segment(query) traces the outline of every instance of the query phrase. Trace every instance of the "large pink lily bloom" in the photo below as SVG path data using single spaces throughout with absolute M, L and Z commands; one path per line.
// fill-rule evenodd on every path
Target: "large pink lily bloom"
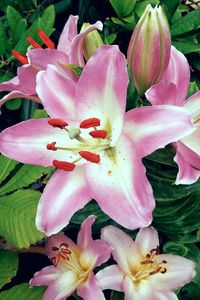
M 113 257 L 117 264 L 109 266 L 97 273 L 96 276 L 102 289 L 110 289 L 125 292 L 125 300 L 139 300 L 143 299 L 154 300 L 178 300 L 178 298 L 173 291 L 181 287 L 192 280 L 192 278 L 196 275 L 194 262 L 190 260 L 180 256 L 168 254 L 159 254 L 159 241 L 157 231 L 152 227 L 141 229 L 137 235 L 134 242 L 128 235 L 118 228 L 113 226 L 108 226 L 103 228 L 101 238 L 106 241 L 111 247 Z
M 77 239 L 77 245 L 69 238 L 61 234 L 52 236 L 47 239 L 46 250 L 47 248 L 47 254 L 54 264 L 54 266 L 47 266 L 40 271 L 35 273 L 34 277 L 30 282 L 30 286 L 39 286 L 43 285 L 48 286 L 43 296 L 42 300 L 64 300 L 76 290 L 81 299 L 88 300 L 92 300 L 96 299 L 101 300 L 106 300 L 93 272 L 94 268 L 106 262 L 109 258 L 111 254 L 110 248 L 106 242 L 101 240 L 93 240 L 91 231 L 91 227 L 95 219 L 95 216 L 89 216 L 82 224 Z
M 194 130 L 187 110 L 173 106 L 153 106 L 136 108 L 125 113 L 127 84 L 128 80 L 125 58 L 116 46 L 102 46 L 95 52 L 86 65 L 77 83 L 67 79 L 60 75 L 54 66 L 49 65 L 46 71 L 39 72 L 37 78 L 37 91 L 47 112 L 52 119 L 36 119 L 26 121 L 11 127 L 2 132 L 0 136 L 0 151 L 7 156 L 25 163 L 47 166 L 56 166 L 57 170 L 51 178 L 44 190 L 37 209 L 36 224 L 38 229 L 45 232 L 49 235 L 57 232 L 67 225 L 72 215 L 80 209 L 93 198 L 97 201 L 103 211 L 120 224 L 131 229 L 148 226 L 152 220 L 152 212 L 155 206 L 155 202 L 150 184 L 147 179 L 141 158 L 157 149 L 190 133 Z
M 190 80 L 190 72 L 189 65 L 184 55 L 173 47 L 172 47 L 170 63 L 162 80 L 157 84 L 151 87 L 146 93 L 147 99 L 154 105 L 171 104 L 183 107 L 190 112 L 195 130 L 193 133 L 184 137 L 177 142 L 173 144 L 176 151 L 176 155 L 174 160 L 177 164 L 179 169 L 175 184 L 190 184 L 196 182 L 200 175 L 200 128 L 199 124 L 200 118 L 200 92 L 196 93 L 187 99 L 186 98 Z
M 36 91 L 36 76 L 38 71 L 46 69 L 48 64 L 52 64 L 58 67 L 62 75 L 70 79 L 77 81 L 78 77 L 64 65 L 71 64 L 77 65 L 83 67 L 85 63 L 83 55 L 83 49 L 85 36 L 90 32 L 96 29 L 102 30 L 103 24 L 99 21 L 89 27 L 82 32 L 78 34 L 77 29 L 78 16 L 73 16 L 71 15 L 65 25 L 58 42 L 57 49 L 55 47 L 52 41 L 47 38 L 43 38 L 44 32 L 39 31 L 47 47 L 44 49 L 38 45 L 35 41 L 31 41 L 29 36 L 30 43 L 33 45 L 33 49 L 27 51 L 27 58 L 18 53 L 16 56 L 20 58 L 22 56 L 22 61 L 25 61 L 25 64 L 17 69 L 17 76 L 10 80 L 2 83 L 0 83 L 0 91 L 9 91 L 9 93 L 0 100 L 0 107 L 9 100 L 17 97 L 24 98 L 40 103 L 42 102 Z

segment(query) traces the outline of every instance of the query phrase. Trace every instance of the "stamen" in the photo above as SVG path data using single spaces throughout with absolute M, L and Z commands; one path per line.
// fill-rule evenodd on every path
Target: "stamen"
M 67 171 L 73 171 L 75 169 L 76 165 L 73 163 L 62 161 L 54 160 L 53 162 L 53 166 L 54 166 L 59 169 Z
M 107 136 L 108 132 L 105 130 L 96 130 L 89 132 L 89 135 L 93 137 L 94 138 L 100 138 L 105 139 Z
M 42 48 L 41 45 L 38 44 L 31 36 L 27 36 L 26 39 L 30 44 L 31 46 L 32 44 L 33 48 Z
M 51 143 L 46 145 L 46 148 L 49 150 L 56 151 L 57 149 L 57 147 L 55 147 L 56 143 L 57 142 L 53 142 Z
M 52 248 L 53 251 L 59 251 L 59 248 L 54 246 Z
M 63 129 L 63 127 L 68 126 L 68 123 L 61 119 L 49 119 L 48 122 L 48 124 L 52 126 L 53 127 L 57 127 Z
M 165 268 L 161 271 L 160 272 L 160 273 L 165 274 L 167 271 L 167 269 Z
M 17 60 L 23 64 L 28 64 L 28 60 L 26 56 L 19 52 L 15 50 L 12 50 L 11 52 L 13 56 L 15 56 Z
M 97 165 L 100 161 L 100 156 L 97 154 L 87 151 L 81 151 L 79 152 L 80 156 L 89 161 L 93 163 L 97 163 Z
M 153 275 L 159 273 L 161 271 L 162 267 L 158 267 L 157 269 L 149 273 L 149 275 Z
M 160 254 L 159 253 L 159 248 L 157 245 L 157 247 L 151 250 L 150 249 L 150 254 L 153 255 L 155 254 L 156 255 Z
M 45 45 L 50 49 L 55 49 L 55 45 L 54 44 L 51 40 L 45 33 L 43 30 L 37 30 L 37 32 L 39 36 Z
M 146 261 L 141 261 L 140 263 L 141 265 L 146 264 L 150 264 L 154 262 L 151 260 L 144 260 Z
M 87 119 L 81 122 L 80 124 L 80 128 L 84 128 L 85 129 L 97 126 L 100 126 L 100 120 L 97 118 L 90 118 L 88 119 Z

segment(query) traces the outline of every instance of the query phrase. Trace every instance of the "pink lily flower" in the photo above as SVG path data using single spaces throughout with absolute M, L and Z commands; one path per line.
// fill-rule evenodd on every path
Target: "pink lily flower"
M 150 184 L 147 179 L 141 158 L 157 149 L 190 133 L 194 130 L 187 110 L 174 106 L 153 106 L 136 108 L 125 113 L 127 85 L 128 81 L 125 58 L 116 46 L 102 46 L 95 52 L 86 65 L 77 83 L 67 79 L 60 75 L 55 66 L 49 65 L 46 71 L 39 72 L 37 76 L 37 91 L 47 112 L 52 119 L 36 119 L 26 121 L 6 129 L 0 134 L 0 151 L 7 156 L 25 163 L 47 166 L 54 166 L 58 169 L 51 178 L 44 190 L 37 209 L 36 224 L 38 229 L 45 232 L 49 235 L 57 232 L 67 225 L 74 213 L 83 207 L 93 198 L 97 201 L 103 211 L 120 224 L 131 229 L 148 226 L 152 220 L 152 212 L 155 206 L 155 202 Z
M 42 300 L 64 300 L 69 296 L 77 289 L 77 294 L 83 299 L 88 300 L 92 300 L 96 299 L 101 300 L 106 300 L 93 272 L 94 268 L 106 262 L 109 258 L 111 254 L 110 248 L 106 242 L 101 240 L 93 240 L 91 231 L 91 227 L 96 217 L 91 215 L 82 223 L 80 231 L 79 231 L 76 244 L 69 238 L 61 234 L 52 236 L 48 238 L 46 246 L 47 252 L 49 257 L 55 266 L 47 266 L 40 271 L 35 273 L 34 277 L 30 282 L 30 286 L 39 286 L 43 285 L 48 286 L 43 296 Z
M 23 98 L 27 98 L 36 102 L 41 103 L 41 100 L 37 94 L 36 89 L 36 76 L 38 71 L 45 70 L 48 64 L 52 64 L 58 67 L 62 75 L 70 79 L 77 81 L 77 76 L 67 68 L 64 66 L 68 64 L 74 64 L 80 66 L 84 66 L 85 63 L 83 53 L 84 40 L 88 33 L 97 29 L 102 31 L 102 24 L 99 20 L 94 24 L 90 26 L 82 32 L 78 34 L 77 29 L 78 16 L 73 16 L 71 15 L 65 25 L 58 42 L 57 48 L 56 50 L 54 44 L 42 30 L 37 30 L 38 34 L 43 42 L 48 47 L 44 49 L 35 41 L 30 37 L 26 38 L 33 48 L 27 52 L 27 57 L 14 50 L 12 51 L 13 55 L 24 65 L 17 69 L 17 76 L 10 80 L 2 83 L 0 83 L 0 91 L 9 91 L 9 93 L 0 100 L 0 107 L 9 100 L 18 97 Z
M 178 300 L 178 296 L 172 291 L 181 287 L 192 280 L 192 278 L 196 275 L 194 262 L 181 256 L 168 254 L 159 254 L 159 241 L 157 231 L 152 227 L 141 229 L 137 235 L 134 242 L 128 235 L 118 228 L 113 226 L 108 226 L 102 229 L 102 239 L 106 241 L 111 246 L 113 258 L 118 264 L 109 266 L 97 273 L 96 276 L 102 289 L 111 289 L 124 292 L 125 294 L 125 300 L 139 300 L 143 299 L 154 300 Z
M 147 99 L 154 105 L 168 104 L 175 105 L 185 108 L 190 112 L 195 131 L 193 133 L 182 138 L 177 142 L 173 144 L 173 145 L 176 150 L 176 155 L 174 160 L 177 164 L 179 169 L 175 184 L 191 184 L 197 181 L 200 176 L 200 125 L 199 121 L 200 119 L 200 112 L 199 108 L 200 102 L 200 92 L 197 92 L 186 100 L 190 79 L 190 72 L 189 65 L 184 55 L 173 47 L 172 46 L 170 63 L 162 80 L 158 83 L 150 88 L 146 93 Z

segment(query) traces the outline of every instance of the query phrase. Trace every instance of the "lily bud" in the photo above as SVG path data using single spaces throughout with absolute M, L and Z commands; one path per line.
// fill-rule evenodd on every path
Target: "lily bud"
M 168 22 L 162 7 L 161 6 L 153 8 L 148 4 L 143 14 L 137 24 L 131 38 L 128 49 L 128 62 L 131 72 L 132 78 L 134 82 L 136 88 L 139 94 L 143 94 L 150 86 L 158 82 L 162 78 L 165 71 L 169 63 L 171 42 L 170 33 Z
M 87 62 L 87 60 L 91 57 L 98 47 L 104 45 L 101 37 L 98 31 L 96 30 L 94 30 L 90 32 L 85 36 L 83 43 L 83 54 Z M 81 32 L 82 32 L 90 26 L 90 23 L 85 23 L 82 25 Z

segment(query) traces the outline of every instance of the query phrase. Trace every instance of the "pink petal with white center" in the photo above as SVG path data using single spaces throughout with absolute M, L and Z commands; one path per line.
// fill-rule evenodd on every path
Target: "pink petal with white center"
M 108 131 L 109 135 L 112 135 L 112 143 L 114 145 L 119 136 L 122 128 L 126 102 L 126 95 L 128 80 L 124 55 L 120 52 L 117 46 L 103 46 L 98 48 L 94 55 L 89 60 L 82 73 L 77 85 L 77 91 L 76 95 L 77 105 L 77 113 L 83 120 L 89 118 L 99 118 L 101 121 L 101 127 L 97 129 L 104 129 Z
M 156 292 L 154 296 L 154 300 L 178 300 L 178 298 L 175 293 L 171 292 L 166 292 L 164 293 L 160 292 Z
M 96 277 L 99 283 L 102 290 L 109 289 L 118 291 L 122 292 L 123 290 L 123 286 L 124 274 L 121 270 L 118 265 L 111 265 L 99 271 L 96 275 Z
M 52 266 L 48 266 L 35 273 L 33 278 L 30 281 L 30 285 L 33 286 L 46 286 L 50 284 L 52 282 L 59 278 L 60 274 L 60 272 L 56 267 Z
M 200 176 L 200 170 L 195 169 L 197 168 L 192 167 L 192 165 L 185 160 L 177 148 L 176 156 L 175 154 L 174 160 L 177 164 L 179 169 L 175 183 L 175 184 L 179 185 L 180 184 L 191 184 L 197 181 Z
M 53 160 L 58 160 L 71 162 L 76 159 L 80 157 L 78 154 L 72 153 L 72 151 L 67 151 L 59 150 L 55 151 L 47 150 L 47 144 L 56 141 L 56 146 L 65 147 L 80 147 L 80 143 L 76 141 L 69 138 L 67 133 L 63 130 L 58 128 L 54 128 L 48 124 L 48 119 L 34 119 L 25 121 L 13 126 L 6 129 L 0 134 L 0 151 L 6 156 L 19 161 L 23 163 L 40 165 L 45 166 L 53 166 Z
M 130 265 L 131 266 L 137 265 L 141 257 L 137 245 L 128 235 L 118 228 L 110 225 L 102 229 L 101 238 L 104 240 L 111 246 L 113 258 L 118 264 L 120 268 L 124 273 L 125 274 L 131 273 Z
M 74 101 L 75 89 L 75 82 L 66 78 L 59 74 L 57 68 L 52 65 L 49 65 L 46 71 L 42 71 L 38 73 L 37 78 L 37 85 L 36 89 L 39 96 L 42 101 L 45 109 L 49 115 L 53 118 L 59 118 L 64 119 L 68 118 L 72 119 L 75 118 L 75 105 Z
M 171 104 L 179 106 L 182 105 L 186 97 L 189 84 L 190 76 L 190 72 L 189 65 L 185 56 L 174 47 L 172 45 L 171 50 L 171 55 L 170 62 L 166 71 L 163 77 L 160 82 L 153 86 L 146 92 L 146 96 L 149 101 L 154 105 L 163 104 Z
M 22 92 L 15 90 L 17 91 L 13 91 L 8 94 L 1 99 L 0 100 L 0 107 L 6 102 L 9 100 L 16 98 L 24 98 L 30 100 L 31 100 L 37 103 L 41 103 L 41 101 L 38 97 L 37 95 L 32 95 L 26 94 Z
M 77 167 L 73 172 L 69 172 L 60 170 L 57 170 L 51 178 L 48 183 L 44 190 L 41 198 L 38 205 L 36 217 L 36 225 L 39 230 L 46 233 L 48 236 L 58 232 L 68 224 L 71 218 L 75 212 L 82 208 L 90 201 L 91 197 L 91 193 L 86 184 L 81 169 Z
M 49 285 L 43 296 L 42 300 L 51 300 L 49 299 L 58 300 L 64 300 L 74 292 L 79 284 L 79 279 L 76 273 L 75 273 L 71 271 L 67 271 L 63 272 L 60 272 L 60 275 L 57 280 L 56 280 Z
M 83 55 L 83 50 L 82 50 L 85 37 L 88 33 L 94 30 L 101 30 L 103 29 L 103 25 L 102 22 L 98 21 L 94 24 L 89 26 L 87 29 L 75 36 L 73 40 L 72 39 L 71 48 L 69 54 L 69 59 L 71 64 L 73 64 L 78 65 L 83 67 L 85 64 L 84 58 Z
M 152 189 L 145 175 L 145 169 L 136 151 L 135 146 L 130 139 L 123 135 L 118 141 L 116 147 L 110 148 L 105 151 L 100 153 L 101 161 L 99 164 L 86 164 L 86 178 L 92 192 L 92 196 L 98 203 L 103 211 L 110 216 L 110 217 L 123 226 L 130 229 L 135 229 L 139 227 L 146 227 L 152 222 L 152 212 L 155 206 L 155 201 L 153 196 Z
M 80 231 L 79 231 L 77 239 L 77 243 L 78 247 L 83 249 L 87 247 L 88 244 L 93 241 L 91 227 L 94 222 L 96 218 L 96 216 L 92 215 L 90 215 L 81 225 Z
M 181 154 L 186 161 L 194 167 L 198 169 L 200 169 L 200 141 L 198 140 L 200 135 L 200 128 L 197 128 L 197 129 L 194 133 L 178 142 L 178 148 Z
M 156 289 L 161 291 L 162 292 L 167 291 L 171 291 L 179 288 L 190 282 L 195 275 L 196 275 L 195 268 L 195 263 L 192 261 L 183 257 L 175 255 L 167 254 L 166 255 L 162 254 L 157 256 L 157 261 L 158 263 L 163 261 L 164 260 L 168 262 L 165 265 L 166 269 L 167 269 L 166 273 L 163 274 L 159 273 L 156 274 L 151 276 L 150 280 Z
M 93 273 L 92 273 L 86 282 L 85 282 L 80 286 L 77 289 L 77 294 L 85 300 L 92 300 L 96 299 L 101 300 L 105 300 L 105 297 Z
M 170 143 L 176 141 L 181 138 L 193 132 L 195 129 L 192 125 L 191 121 L 191 117 L 189 113 L 186 109 L 174 106 L 162 105 L 164 106 L 149 106 L 137 108 L 129 111 L 125 114 L 125 119 L 123 131 L 126 134 L 133 140 L 140 156 L 143 157 L 150 154 L 154 151 L 165 146 Z
M 150 228 L 144 228 L 140 229 L 136 237 L 135 242 L 141 255 L 145 257 L 150 251 L 150 250 L 155 249 L 159 246 L 159 240 L 157 231 L 152 227 L 148 227 Z
M 154 291 L 153 291 L 151 286 L 148 281 L 144 281 L 138 285 L 135 285 L 132 280 L 129 276 L 126 276 L 123 283 L 124 287 L 123 287 L 125 295 L 125 300 L 143 300 L 141 299 L 155 300 L 154 295 Z
M 193 118 L 193 122 L 198 124 L 200 120 L 199 118 L 200 114 L 200 91 L 194 94 L 189 98 L 186 101 L 183 106 L 184 108 L 188 109 L 191 113 Z
M 77 28 L 78 16 L 76 16 L 70 15 L 61 33 L 58 43 L 57 49 L 67 54 L 69 54 L 71 49 L 71 44 L 73 39 L 77 34 Z

